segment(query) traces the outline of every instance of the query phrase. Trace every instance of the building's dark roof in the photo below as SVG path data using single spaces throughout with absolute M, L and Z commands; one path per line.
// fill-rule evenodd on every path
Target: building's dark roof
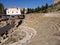
M 0 35 L 1 35 L 12 28 L 16 25 L 12 23 L 13 24 L 8 24 L 5 26 L 1 28 L 0 29 Z

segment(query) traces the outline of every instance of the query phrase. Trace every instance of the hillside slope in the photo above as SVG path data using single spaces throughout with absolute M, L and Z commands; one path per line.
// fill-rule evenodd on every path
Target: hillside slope
M 36 36 L 32 39 L 30 43 L 27 43 L 27 45 L 59 45 L 60 43 L 60 17 L 43 17 L 39 15 L 35 14 L 28 14 L 30 15 L 26 15 L 26 17 L 24 21 L 21 26 L 26 26 L 34 28 L 37 32 Z
M 55 4 L 50 6 L 47 10 L 51 12 L 60 12 L 60 0 L 57 4 L 56 2 Z
M 15 28 L 12 29 L 11 30 L 13 30 L 14 33 L 8 33 L 11 34 L 9 35 L 9 38 L 6 43 L 6 41 L 0 45 L 8 45 L 11 44 L 11 45 L 25 45 L 26 44 L 26 45 L 60 45 L 60 18 L 59 15 L 57 17 L 55 15 L 57 15 L 56 13 L 47 13 L 46 15 L 45 13 L 31 13 L 31 14 L 27 14 L 27 15 L 25 15 L 25 18 L 22 23 L 18 28 L 15 27 Z M 24 37 L 26 37 L 26 34 L 28 34 L 27 38 L 24 38 Z M 24 38 L 24 40 L 21 42 L 22 39 Z M 28 33 L 25 33 L 25 32 L 28 32 Z M 26 41 L 26 39 L 29 39 Z M 17 22 L 17 20 L 15 22 Z M 10 37 L 10 35 L 12 36 Z M 31 38 L 30 36 L 32 36 Z M 32 37 L 34 37 L 33 39 Z M 20 32 L 23 31 L 23 32 Z M 33 34 L 33 35 L 30 35 Z M 33 32 L 33 31 L 35 31 Z M 35 32 L 37 32 L 35 33 Z M 8 43 L 10 43 L 8 44 Z M 51 15 L 51 16 L 50 15 Z M 53 16 L 52 15 L 53 15 Z M 52 16 L 52 17 L 51 17 Z M 55 16 L 55 17 L 54 16 Z M 33 30 L 32 30 L 33 29 Z M 21 39 L 21 40 L 20 40 Z M 20 40 L 20 41 L 19 40 Z M 16 42 L 17 42 L 17 43 Z

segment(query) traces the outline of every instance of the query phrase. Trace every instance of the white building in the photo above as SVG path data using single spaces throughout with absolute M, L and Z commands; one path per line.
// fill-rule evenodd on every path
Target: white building
M 6 15 L 21 15 L 21 9 L 20 8 L 12 7 L 10 9 L 9 7 L 6 11 Z

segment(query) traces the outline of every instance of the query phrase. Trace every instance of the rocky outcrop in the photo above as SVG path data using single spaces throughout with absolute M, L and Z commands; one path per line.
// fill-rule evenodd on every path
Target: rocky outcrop
M 60 0 L 54 0 L 54 3 L 56 3 L 60 1 Z
M 8 35 L 10 35 L 6 41 L 1 43 L 1 45 L 22 45 L 27 43 L 31 40 L 33 39 L 31 38 L 34 38 L 37 32 L 36 33 L 35 29 L 32 28 L 27 26 L 19 26 L 15 31 L 10 34 Z
M 6 25 L 6 21 L 1 21 L 0 24 L 0 28 L 5 26 Z

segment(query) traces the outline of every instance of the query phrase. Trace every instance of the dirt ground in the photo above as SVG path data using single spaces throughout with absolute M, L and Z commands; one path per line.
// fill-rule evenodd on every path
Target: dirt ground
M 31 40 L 30 42 L 25 45 L 60 45 L 60 17 L 42 17 L 42 15 L 40 14 L 36 15 L 38 14 L 29 14 L 27 15 L 26 15 L 25 19 L 24 19 L 22 24 L 20 25 L 23 26 L 28 26 L 34 28 L 37 32 L 36 36 L 32 39 Z
M 30 27 L 30 28 L 33 28 L 34 30 L 36 30 L 37 33 L 36 34 L 34 38 L 33 38 L 28 42 L 25 45 L 60 45 L 60 16 L 59 16 L 60 14 L 56 14 L 56 13 L 53 14 L 51 13 L 51 14 L 50 13 L 47 13 L 47 14 L 40 14 L 40 13 L 37 14 L 37 13 L 36 14 L 27 14 L 27 15 L 25 15 L 25 19 L 23 21 L 22 24 L 19 26 L 19 30 L 25 29 L 23 27 Z M 16 32 L 16 35 L 18 35 L 18 33 Z M 13 37 L 14 41 L 15 41 L 14 37 Z M 5 45 L 5 42 L 4 45 Z M 58 15 L 58 16 L 57 15 Z M 57 16 L 57 17 L 56 16 Z M 20 33 L 20 32 L 19 32 Z M 8 44 L 7 44 L 8 45 Z M 17 45 L 18 45 L 18 44 Z M 20 44 L 19 44 L 20 45 Z M 23 44 L 22 44 L 23 45 Z

